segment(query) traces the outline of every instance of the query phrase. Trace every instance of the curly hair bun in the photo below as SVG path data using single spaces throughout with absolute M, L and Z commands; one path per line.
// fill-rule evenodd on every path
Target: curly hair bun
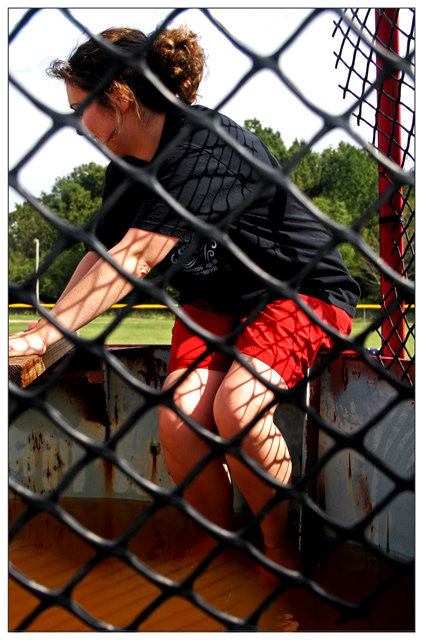
M 186 27 L 180 27 L 165 30 L 158 35 L 144 55 L 148 65 L 168 90 L 189 106 L 195 102 L 205 66 L 205 54 L 198 42 L 198 36 Z M 46 72 L 51 76 L 56 77 L 76 85 L 85 90 L 90 91 L 96 86 L 115 63 L 115 58 L 95 39 L 91 38 L 73 50 L 67 62 L 55 60 Z M 109 96 L 113 93 L 117 95 L 123 94 L 135 104 L 140 113 L 143 106 L 159 112 L 168 109 L 168 100 L 134 67 L 129 66 L 120 69 L 116 75 L 97 97 L 98 101 L 106 106 L 110 106 Z M 130 53 L 135 52 L 147 42 L 147 36 L 140 30 L 125 28 L 109 28 L 98 35 L 103 39 L 117 47 L 121 52 Z
M 159 77 L 165 86 L 187 104 L 191 104 L 196 100 L 198 89 L 202 79 L 205 65 L 205 54 L 198 42 L 198 36 L 186 26 L 167 30 L 160 33 L 147 56 L 148 65 Z

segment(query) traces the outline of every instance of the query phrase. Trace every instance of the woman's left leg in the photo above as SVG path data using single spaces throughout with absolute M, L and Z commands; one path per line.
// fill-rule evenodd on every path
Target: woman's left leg
M 208 462 L 197 475 L 184 492 L 184 497 L 193 507 L 209 520 L 228 530 L 233 530 L 233 505 L 232 486 L 225 461 L 219 456 Z M 167 466 L 175 483 L 180 484 L 197 463 L 207 456 L 211 448 L 174 410 L 167 406 L 159 406 L 159 434 Z M 175 405 L 187 416 L 208 431 L 217 432 L 213 417 L 213 403 L 217 390 L 225 376 L 224 372 L 199 368 L 193 371 L 181 382 L 179 382 L 186 370 L 178 370 L 170 373 L 164 385 L 164 390 L 175 386 L 173 397 Z
M 274 393 L 238 362 L 235 361 L 219 388 L 214 403 L 214 418 L 220 435 L 225 438 L 230 438 L 238 434 L 256 418 L 262 409 L 268 406 L 274 399 Z M 265 470 L 271 478 L 275 479 L 283 486 L 291 481 L 292 465 L 287 445 L 281 433 L 274 423 L 273 419 L 276 406 L 274 405 L 259 418 L 249 432 L 242 438 L 242 447 L 245 453 Z M 257 513 L 269 500 L 274 495 L 275 490 L 242 462 L 233 456 L 227 456 L 227 461 L 234 480 L 253 512 Z M 275 547 L 286 538 L 286 532 L 289 504 L 289 500 L 283 500 L 264 517 L 260 524 L 265 545 L 271 548 Z M 266 364 L 244 353 L 244 357 L 265 380 L 280 388 L 286 388 L 286 384 L 279 374 Z
M 237 349 L 264 380 L 281 389 L 292 388 L 304 377 L 319 348 L 333 348 L 334 340 L 312 319 L 308 316 L 294 300 L 282 299 L 268 304 L 238 337 Z M 214 405 L 215 422 L 220 434 L 226 438 L 233 437 L 255 420 L 263 408 L 269 406 L 269 410 L 262 415 L 242 440 L 242 449 L 274 479 L 282 485 L 290 482 L 292 470 L 290 455 L 284 439 L 273 421 L 275 406 L 271 406 L 274 399 L 273 392 L 237 361 L 234 361 L 217 393 Z M 274 495 L 275 490 L 237 459 L 228 455 L 227 460 L 235 482 L 255 513 Z M 346 335 L 351 332 L 352 320 L 346 311 L 309 296 L 299 296 L 313 314 L 329 326 Z M 289 501 L 284 500 L 262 520 L 261 525 L 265 544 L 270 548 L 276 546 L 285 536 Z

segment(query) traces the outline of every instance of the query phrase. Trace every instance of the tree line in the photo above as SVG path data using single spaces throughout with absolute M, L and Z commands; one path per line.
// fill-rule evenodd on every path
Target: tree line
M 262 125 L 257 119 L 244 121 L 245 127 L 260 137 L 282 166 L 289 168 L 290 179 L 311 199 L 323 214 L 347 227 L 358 219 L 378 197 L 378 170 L 376 161 L 364 150 L 342 141 L 336 149 L 330 147 L 321 152 L 308 151 L 291 169 L 289 162 L 305 147 L 306 142 L 296 140 L 288 149 L 282 139 L 280 133 Z M 35 237 L 40 241 L 40 264 L 59 240 L 60 234 L 30 203 L 16 204 L 14 210 L 9 213 L 9 279 L 16 283 L 23 282 L 34 273 L 35 261 Z M 92 163 L 77 166 L 68 176 L 57 178 L 50 193 L 41 193 L 39 200 L 56 215 L 74 225 L 81 225 L 87 222 L 101 204 L 105 167 Z M 48 303 L 57 300 L 86 250 L 82 242 L 70 244 L 39 279 L 40 301 Z M 360 284 L 363 302 L 379 303 L 380 298 L 379 271 L 352 245 L 345 243 L 339 246 L 344 259 L 352 274 Z M 362 238 L 379 254 L 379 229 L 377 211 L 362 230 Z

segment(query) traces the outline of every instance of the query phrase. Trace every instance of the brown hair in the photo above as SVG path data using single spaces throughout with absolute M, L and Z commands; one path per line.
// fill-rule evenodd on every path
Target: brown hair
M 181 100 L 189 105 L 195 102 L 205 66 L 205 57 L 203 49 L 198 45 L 198 36 L 185 26 L 173 29 L 167 29 L 160 33 L 147 51 L 143 54 L 149 67 L 170 91 Z M 105 73 L 109 71 L 116 59 L 92 38 L 80 45 L 70 55 L 68 61 L 55 60 L 47 70 L 48 75 L 64 80 L 86 91 L 90 91 L 98 85 Z M 115 76 L 97 96 L 97 102 L 119 115 L 115 102 L 110 101 L 110 95 L 123 96 L 133 103 L 139 116 L 143 113 L 144 106 L 156 112 L 165 112 L 169 107 L 169 102 L 142 74 L 132 67 L 120 67 Z M 147 40 L 147 36 L 142 31 L 126 28 L 109 28 L 99 36 L 118 47 L 121 52 L 130 53 L 140 48 Z

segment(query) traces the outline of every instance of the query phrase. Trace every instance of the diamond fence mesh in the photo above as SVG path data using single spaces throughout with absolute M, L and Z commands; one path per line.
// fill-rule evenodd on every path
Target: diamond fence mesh
M 306 425 L 303 473 L 287 486 L 281 486 L 247 456 L 242 446 L 243 433 L 226 441 L 183 416 L 210 448 L 210 452 L 178 486 L 168 489 L 146 477 L 120 450 L 120 445 L 130 436 L 136 425 L 163 404 L 180 413 L 173 399 L 174 388 L 163 392 L 160 384 L 151 384 L 104 345 L 108 335 L 129 314 L 132 305 L 151 299 L 165 306 L 206 341 L 208 351 L 217 347 L 234 359 L 241 360 L 234 343 L 239 327 L 223 338 L 203 330 L 176 305 L 165 284 L 198 248 L 195 242 L 157 280 L 140 280 L 122 271 L 134 287 L 131 299 L 123 311 L 96 339 L 87 340 L 57 325 L 75 348 L 41 384 L 22 388 L 10 382 L 10 434 L 19 422 L 37 414 L 81 453 L 49 492 L 41 492 L 11 472 L 9 490 L 24 506 L 9 528 L 10 545 L 38 517 L 46 514 L 86 545 L 90 552 L 59 589 L 27 574 L 18 562 L 10 561 L 10 576 L 33 605 L 27 607 L 15 630 L 29 630 L 39 616 L 58 608 L 68 612 L 88 628 L 105 631 L 138 630 L 173 598 L 182 598 L 226 630 L 260 631 L 260 620 L 282 595 L 300 591 L 320 606 L 330 606 L 339 613 L 339 623 L 371 618 L 378 602 L 415 571 L 413 558 L 396 556 L 372 541 L 368 531 L 402 495 L 414 495 L 414 477 L 408 457 L 405 465 L 376 454 L 371 445 L 372 430 L 389 416 L 393 431 L 384 437 L 397 437 L 397 427 L 409 420 L 414 394 L 414 326 L 407 311 L 413 303 L 414 245 L 414 121 L 413 84 L 414 10 L 350 10 L 334 12 L 334 33 L 342 42 L 334 59 L 348 70 L 342 91 L 354 97 L 354 104 L 341 116 L 324 111 L 296 89 L 283 70 L 283 54 L 325 10 L 313 10 L 297 30 L 286 38 L 272 56 L 264 56 L 237 41 L 206 9 L 203 13 L 220 34 L 251 59 L 251 69 L 230 92 L 234 93 L 263 69 L 271 70 L 309 109 L 322 118 L 322 127 L 281 170 L 266 169 L 243 148 L 222 133 L 215 121 L 178 105 L 188 116 L 191 130 L 199 126 L 206 127 L 247 160 L 264 182 L 273 181 L 294 195 L 332 232 L 331 246 L 348 243 L 362 253 L 381 277 L 381 312 L 368 328 L 348 339 L 332 332 L 338 343 L 334 350 L 321 355 L 302 382 L 289 391 L 272 388 L 281 411 L 296 407 L 304 413 Z M 139 182 L 161 196 L 203 238 L 216 242 L 243 264 L 270 292 L 297 299 L 296 284 L 271 277 L 233 242 L 227 233 L 228 225 L 243 211 L 233 210 L 223 224 L 211 225 L 200 221 L 162 189 L 156 178 L 158 169 L 172 149 L 164 149 L 150 169 L 138 169 L 102 150 L 126 175 L 120 189 L 98 209 L 90 223 L 80 226 L 64 222 L 21 185 L 20 172 L 55 133 L 67 125 L 82 130 L 77 114 L 62 114 L 32 97 L 30 90 L 11 77 L 12 86 L 53 120 L 50 128 L 10 172 L 10 183 L 62 236 L 37 273 L 22 283 L 10 282 L 10 299 L 33 305 L 42 317 L 50 314 L 36 299 L 35 282 L 70 244 L 80 241 L 119 269 L 92 230 L 127 188 Z M 326 217 L 289 178 L 294 168 L 330 130 L 341 126 L 363 150 L 379 163 L 380 197 L 348 227 Z M 272 501 L 234 532 L 223 530 L 195 511 L 184 498 L 184 490 L 211 460 L 222 455 L 235 457 L 277 490 Z M 138 399 L 116 431 L 105 430 L 105 438 L 96 439 L 87 435 L 78 423 L 50 401 L 55 389 L 81 357 L 100 360 L 109 377 L 114 376 Z M 149 497 L 148 506 L 135 514 L 118 536 L 110 538 L 95 531 L 67 510 L 61 496 L 97 463 L 113 470 Z M 215 539 L 214 548 L 178 580 L 162 574 L 131 549 L 131 543 L 163 509 L 184 515 Z M 389 488 L 367 513 L 351 519 L 330 514 L 318 496 L 319 483 L 332 460 L 349 451 L 387 480 Z M 253 562 L 275 577 L 275 583 L 247 615 L 238 615 L 203 598 L 197 587 L 210 567 L 229 550 Z M 311 401 L 345 351 L 359 359 L 378 383 L 378 404 L 369 395 L 361 423 L 342 431 Z M 74 595 L 89 575 L 94 575 L 110 557 L 131 573 L 127 593 L 138 593 L 135 578 L 154 589 L 148 603 L 139 596 L 136 612 L 126 624 L 113 624 Z M 302 564 L 295 570 L 272 561 L 251 541 L 252 531 L 274 504 L 283 499 L 296 505 L 300 514 Z M 343 589 L 333 592 L 315 572 L 348 541 L 387 568 L 379 583 L 350 600 Z M 367 244 L 363 233 L 376 211 L 380 219 L 380 254 Z M 148 76 L 158 90 L 177 103 L 135 55 L 124 60 Z M 10 35 L 10 42 L 22 37 L 36 10 L 29 10 Z M 363 346 L 371 331 L 379 332 L 383 343 L 376 356 Z M 311 446 L 310 439 L 317 434 L 330 442 L 325 450 Z M 122 62 L 122 55 L 108 47 L 117 64 L 109 70 L 111 78 Z M 362 136 L 350 124 L 352 118 L 373 136 Z M 84 28 L 68 10 L 61 11 L 82 33 Z M 170 12 L 167 23 L 183 14 L 183 9 Z M 400 52 L 392 48 L 396 31 L 401 44 Z M 305 306 L 306 314 L 320 323 Z M 308 268 L 320 260 L 317 255 Z
M 342 63 L 349 70 L 344 88 L 345 94 L 350 93 L 360 100 L 354 117 L 373 131 L 372 145 L 380 151 L 384 158 L 393 162 L 395 167 L 410 168 L 414 167 L 414 113 L 413 104 L 414 86 L 405 71 L 395 67 L 363 42 L 360 34 L 370 37 L 371 41 L 396 55 L 400 55 L 400 39 L 404 61 L 413 62 L 414 40 L 414 12 L 409 10 L 409 30 L 405 33 L 399 22 L 399 14 L 407 10 L 387 9 L 375 11 L 349 11 L 350 18 L 360 26 L 359 35 L 340 19 L 336 27 L 342 32 L 342 42 L 337 63 Z M 414 273 L 414 202 L 412 194 L 412 185 L 406 185 L 396 182 L 389 166 L 381 164 L 379 168 L 379 188 L 381 196 L 389 189 L 390 195 L 384 199 L 379 211 L 381 257 L 405 280 Z M 388 366 L 395 361 L 400 361 L 405 355 L 410 356 L 406 346 L 407 338 L 414 333 L 414 327 L 408 323 L 403 294 L 391 279 L 381 276 L 381 305 L 387 315 L 379 330 L 382 340 L 380 355 L 389 357 Z M 378 84 L 377 100 L 372 102 L 365 97 L 368 89 Z M 405 367 L 404 376 L 408 375 Z

